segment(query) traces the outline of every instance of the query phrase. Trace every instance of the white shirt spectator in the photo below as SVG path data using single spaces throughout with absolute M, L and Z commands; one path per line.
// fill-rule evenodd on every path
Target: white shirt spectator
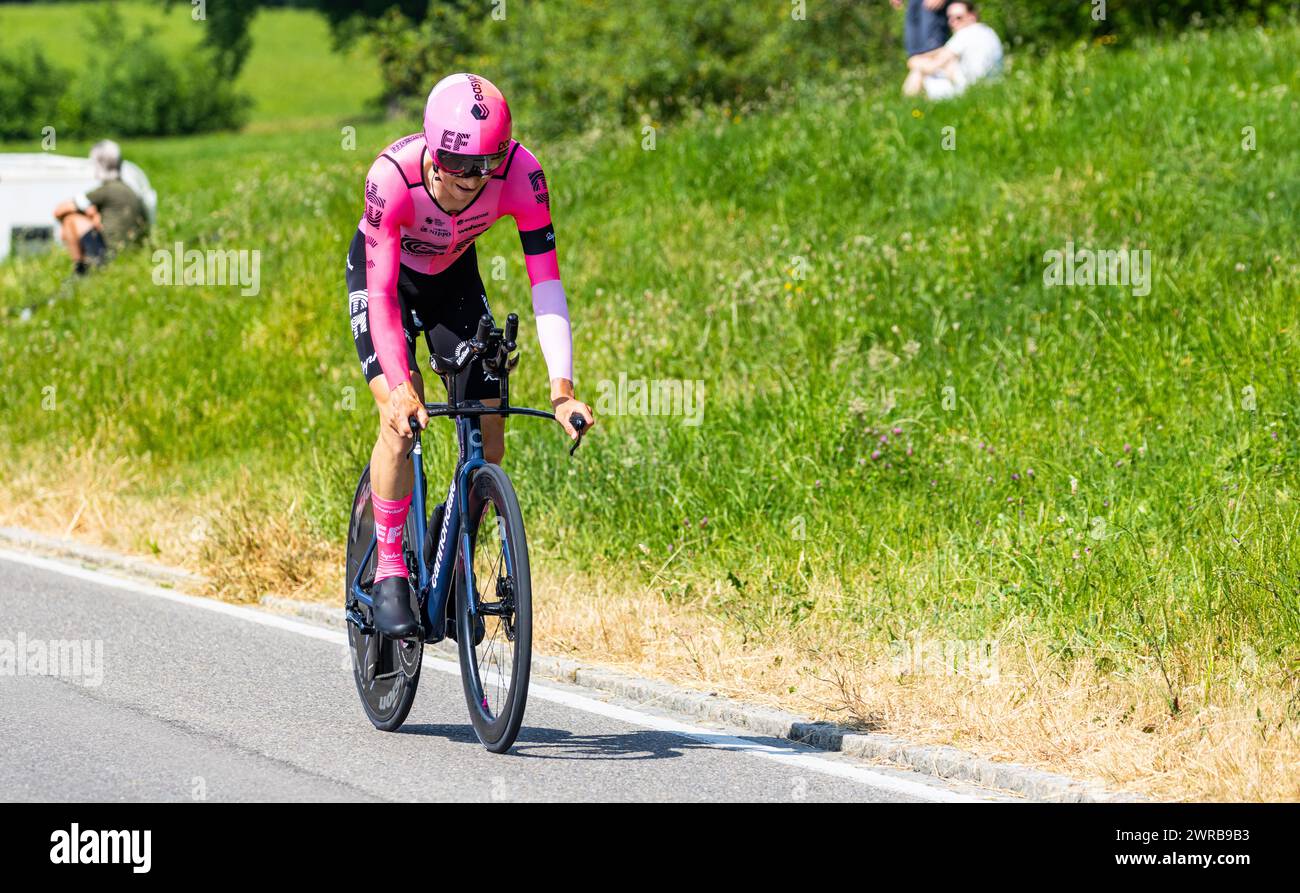
M 978 80 L 1000 72 L 1003 58 L 1003 49 L 999 38 L 993 29 L 981 22 L 975 22 L 954 32 L 944 47 L 958 57 L 960 71 L 963 76 L 965 83 L 957 85 L 959 90 Z

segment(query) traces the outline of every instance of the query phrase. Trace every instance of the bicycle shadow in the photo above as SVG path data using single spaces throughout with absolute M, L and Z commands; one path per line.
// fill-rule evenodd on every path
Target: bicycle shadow
M 579 733 L 553 728 L 525 727 L 507 755 L 529 759 L 558 760 L 655 760 L 680 758 L 695 750 L 746 752 L 771 748 L 798 753 L 808 753 L 806 749 L 786 739 L 761 736 L 739 739 L 733 734 L 701 730 L 689 738 L 679 733 L 650 729 L 613 733 Z M 471 726 L 445 723 L 408 723 L 394 733 L 437 737 L 453 743 L 478 743 Z

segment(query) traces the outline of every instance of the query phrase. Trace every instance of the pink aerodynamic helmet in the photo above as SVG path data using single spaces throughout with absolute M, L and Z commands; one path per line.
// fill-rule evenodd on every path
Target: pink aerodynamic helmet
M 512 121 L 509 107 L 501 91 L 489 81 L 475 74 L 459 73 L 446 77 L 432 88 L 426 104 L 423 126 L 427 146 L 436 166 L 447 173 L 465 175 L 486 175 L 500 166 L 504 161 L 511 138 Z

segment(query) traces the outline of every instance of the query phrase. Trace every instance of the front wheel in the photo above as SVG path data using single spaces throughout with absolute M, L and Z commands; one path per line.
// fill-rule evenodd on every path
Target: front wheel
M 500 467 L 488 463 L 475 471 L 470 484 L 468 528 L 472 555 L 462 555 L 457 574 L 456 626 L 462 679 L 472 724 L 481 743 L 491 752 L 503 753 L 512 746 L 520 729 L 526 705 L 531 659 L 531 580 L 523 520 L 510 479 Z M 464 570 L 466 562 L 473 570 L 479 624 L 471 617 Z

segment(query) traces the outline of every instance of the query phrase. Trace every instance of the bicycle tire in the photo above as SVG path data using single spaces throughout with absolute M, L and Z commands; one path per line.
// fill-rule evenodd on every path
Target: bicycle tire
M 456 617 L 462 682 L 475 735 L 489 752 L 504 753 L 515 743 L 525 713 L 531 666 L 532 619 L 530 570 L 522 515 L 513 486 L 501 467 L 489 463 L 474 471 L 469 488 L 469 527 L 472 555 L 461 555 L 458 564 Z M 486 632 L 480 637 L 473 634 L 465 585 L 464 562 L 470 560 L 480 592 L 486 588 L 489 575 L 481 576 L 480 563 L 475 563 L 481 544 L 488 548 L 487 564 L 505 572 L 496 574 L 496 581 L 507 580 L 504 590 L 500 582 L 494 582 L 480 614 Z M 496 521 L 496 537 L 483 538 L 481 525 L 491 508 Z M 493 542 L 505 544 L 498 556 L 492 557 Z M 485 685 L 484 668 L 494 672 L 495 679 Z M 501 659 L 509 654 L 508 674 Z
M 364 634 L 352 623 L 348 623 L 348 641 L 354 680 L 366 716 L 377 729 L 388 732 L 395 731 L 404 723 L 413 704 L 422 667 L 423 643 L 417 640 L 402 641 L 389 639 L 380 633 Z M 374 535 L 373 505 L 371 501 L 370 469 L 368 464 L 363 471 L 352 502 L 348 532 L 345 589 L 345 609 L 353 606 L 351 587 L 360 563 Z M 413 561 L 411 545 L 414 541 L 414 522 L 409 512 L 404 532 L 408 568 Z M 376 557 L 372 554 L 362 576 L 362 588 L 372 584 Z M 355 606 L 370 621 L 370 607 L 358 602 Z

